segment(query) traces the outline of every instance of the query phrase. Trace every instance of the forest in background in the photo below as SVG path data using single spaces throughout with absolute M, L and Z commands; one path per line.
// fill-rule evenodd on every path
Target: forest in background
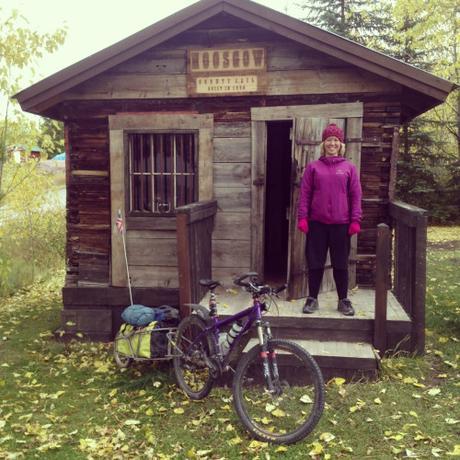
M 421 69 L 458 84 L 460 80 L 460 3 L 456 0 L 381 0 L 377 2 L 368 0 L 302 0 L 300 4 L 304 12 L 303 20 Z M 445 103 L 431 110 L 402 126 L 400 134 L 400 148 L 398 165 L 397 198 L 428 210 L 431 223 L 451 224 L 460 221 L 460 89 L 455 89 Z

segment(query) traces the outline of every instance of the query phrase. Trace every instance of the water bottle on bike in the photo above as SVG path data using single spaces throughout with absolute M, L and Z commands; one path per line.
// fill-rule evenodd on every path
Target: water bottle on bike
M 223 333 L 219 334 L 219 343 L 222 355 L 222 356 L 226 356 L 231 346 L 235 339 L 243 328 L 242 322 L 238 321 L 233 323 L 231 328 L 228 333 Z

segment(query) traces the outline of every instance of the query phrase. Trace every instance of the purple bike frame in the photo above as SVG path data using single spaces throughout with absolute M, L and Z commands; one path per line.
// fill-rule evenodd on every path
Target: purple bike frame
M 213 337 L 214 345 L 214 349 L 218 350 L 219 345 L 218 340 L 219 334 L 224 327 L 246 317 L 248 318 L 243 325 L 241 330 L 231 344 L 227 353 L 222 362 L 225 367 L 228 364 L 231 353 L 234 348 L 242 336 L 244 334 L 250 329 L 255 322 L 259 322 L 262 318 L 261 309 L 261 304 L 257 295 L 253 301 L 253 305 L 224 320 L 219 320 L 217 315 L 209 318 L 213 321 L 213 324 L 207 327 L 204 331 L 199 334 L 191 345 L 192 345 L 198 341 L 204 336 L 210 335 Z

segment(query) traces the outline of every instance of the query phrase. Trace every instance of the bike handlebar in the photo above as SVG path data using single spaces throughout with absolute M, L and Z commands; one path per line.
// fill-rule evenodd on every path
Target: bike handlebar
M 280 286 L 276 288 L 271 288 L 270 286 L 266 285 L 260 283 L 257 278 L 258 274 L 255 272 L 249 272 L 241 275 L 234 280 L 234 284 L 243 287 L 248 291 L 254 294 L 269 294 L 276 295 L 278 294 L 287 288 L 286 284 Z M 250 280 L 246 282 L 246 278 L 250 278 Z
M 287 284 L 284 284 L 280 286 L 279 287 L 274 289 L 274 294 L 278 294 L 283 291 L 287 288 Z
M 243 281 L 245 280 L 245 279 L 249 277 L 253 278 L 253 282 L 254 280 L 255 282 L 258 275 L 258 273 L 254 272 L 247 272 L 234 279 L 234 284 L 245 287 L 249 287 L 250 286 L 249 283 Z

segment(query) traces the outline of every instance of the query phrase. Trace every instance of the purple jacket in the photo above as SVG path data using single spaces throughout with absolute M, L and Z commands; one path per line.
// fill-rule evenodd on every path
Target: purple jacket
M 341 157 L 323 157 L 308 164 L 303 176 L 301 186 L 298 208 L 298 220 L 305 218 L 327 224 L 344 224 L 361 221 L 362 214 L 361 203 L 362 191 L 356 168 L 351 162 Z

